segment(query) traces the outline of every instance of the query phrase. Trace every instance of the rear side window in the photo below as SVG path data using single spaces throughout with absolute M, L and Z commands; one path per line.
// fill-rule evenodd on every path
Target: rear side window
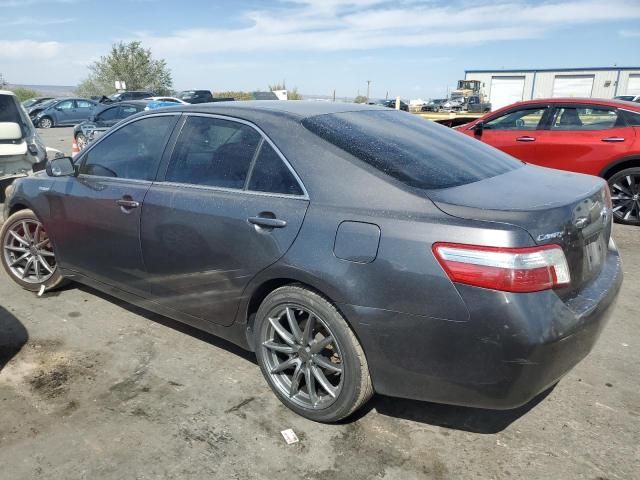
M 251 178 L 248 187 L 249 190 L 274 193 L 296 195 L 303 195 L 302 190 L 295 177 L 273 148 L 265 141 L 262 145 L 254 167 L 252 171 Z
M 250 126 L 241 123 L 214 118 L 204 117 L 189 117 L 185 123 L 175 146 L 171 161 L 165 179 L 167 181 L 217 187 L 239 189 L 243 188 L 252 162 L 261 139 L 260 134 Z
M 347 152 L 379 171 L 394 178 L 411 187 L 423 189 L 439 189 L 463 185 L 505 173 L 520 167 L 522 162 L 463 134 L 410 114 L 393 111 L 360 111 L 316 116 L 303 120 L 303 125 L 313 133 Z
M 598 130 L 614 128 L 618 122 L 618 115 L 615 110 L 604 108 L 586 108 L 567 107 L 563 108 L 557 108 L 553 116 L 551 130 L 570 130 L 574 131 L 593 130 Z
M 632 112 L 625 109 L 624 113 L 626 120 L 629 125 L 636 126 L 640 126 L 640 113 L 636 112 Z

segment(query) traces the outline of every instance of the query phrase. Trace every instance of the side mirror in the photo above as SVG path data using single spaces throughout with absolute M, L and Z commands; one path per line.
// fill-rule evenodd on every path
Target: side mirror
M 22 131 L 18 123 L 10 122 L 0 122 L 0 141 L 14 141 L 22 139 Z
M 484 129 L 485 126 L 483 121 L 480 121 L 473 127 L 474 133 L 477 136 L 482 136 Z
M 77 171 L 72 159 L 69 157 L 61 157 L 50 160 L 47 162 L 46 171 L 48 176 L 55 177 L 76 176 Z

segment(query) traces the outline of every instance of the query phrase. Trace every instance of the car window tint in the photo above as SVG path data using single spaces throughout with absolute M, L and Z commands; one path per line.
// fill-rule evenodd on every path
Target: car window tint
M 74 108 L 74 102 L 71 100 L 67 100 L 69 101 L 63 101 L 57 104 L 56 107 L 56 108 L 64 110 L 66 110 Z
M 121 107 L 120 107 L 118 115 L 119 115 L 119 118 L 125 118 L 134 114 L 140 111 L 142 111 L 136 107 L 132 106 L 123 106 Z
M 93 108 L 94 106 L 94 104 L 88 101 L 84 100 L 79 100 L 76 102 L 78 108 Z
M 18 108 L 13 96 L 7 95 L 0 95 L 0 122 L 12 122 L 16 123 L 20 121 L 20 116 L 18 110 Z
M 263 142 L 249 181 L 248 189 L 255 191 L 296 195 L 302 195 L 303 191 L 292 173 L 287 166 L 272 147 L 267 142 Z
M 383 173 L 392 177 L 409 186 L 422 189 L 438 189 L 462 185 L 498 175 L 522 167 L 521 162 L 493 148 L 448 128 L 407 113 L 394 111 L 360 111 L 322 115 L 306 118 L 302 122 L 307 129 Z
M 253 128 L 242 123 L 207 117 L 189 117 L 186 121 L 178 138 L 166 176 L 167 181 L 218 187 L 242 189 L 244 185 L 250 166 L 261 138 L 260 134 Z
M 171 116 L 157 116 L 142 119 L 124 126 L 105 138 L 88 151 L 82 162 L 80 170 L 81 174 L 143 180 L 154 180 L 166 139 L 170 133 L 175 117 Z
M 115 120 L 119 118 L 118 113 L 119 107 L 113 107 L 107 109 L 103 111 L 97 115 L 97 121 L 108 121 Z
M 541 108 L 525 109 L 513 111 L 493 119 L 489 121 L 485 122 L 485 128 L 492 130 L 535 130 L 538 126 L 547 107 L 543 107 Z
M 615 110 L 604 108 L 584 108 L 566 107 L 556 109 L 552 123 L 552 130 L 598 130 L 612 128 L 617 124 L 618 116 Z
M 628 124 L 634 126 L 640 126 L 640 113 L 637 112 L 625 111 L 624 112 Z

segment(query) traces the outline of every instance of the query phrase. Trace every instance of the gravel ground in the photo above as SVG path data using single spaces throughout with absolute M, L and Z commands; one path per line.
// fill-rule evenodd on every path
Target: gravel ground
M 145 312 L 87 288 L 76 285 L 39 297 L 18 288 L 0 271 L 0 477 L 8 479 L 51 478 L 70 479 L 190 479 L 214 478 L 237 479 L 273 478 L 279 475 L 303 479 L 532 479 L 640 479 L 640 302 L 640 229 L 616 226 L 615 237 L 622 254 L 626 279 L 614 314 L 593 352 L 545 396 L 516 411 L 494 412 L 376 396 L 359 415 L 339 425 L 321 425 L 304 420 L 283 407 L 267 387 L 252 356 L 225 342 L 159 316 Z M 55 148 L 70 146 L 70 129 L 53 129 L 44 133 L 61 144 L 46 140 Z M 300 439 L 298 444 L 286 445 L 279 431 L 292 427 Z

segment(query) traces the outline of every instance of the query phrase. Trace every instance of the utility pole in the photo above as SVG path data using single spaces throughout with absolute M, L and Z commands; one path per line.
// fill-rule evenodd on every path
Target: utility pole
M 367 103 L 369 102 L 370 94 L 370 85 L 372 81 L 371 80 L 367 80 Z

